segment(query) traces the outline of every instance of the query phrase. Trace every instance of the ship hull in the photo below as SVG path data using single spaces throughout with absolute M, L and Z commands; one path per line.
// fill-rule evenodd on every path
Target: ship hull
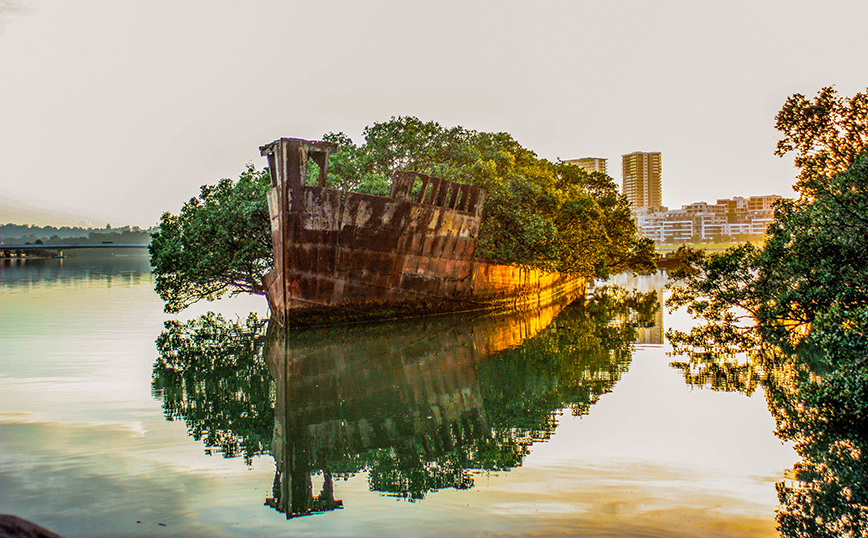
M 274 319 L 287 326 L 321 325 L 477 310 L 535 308 L 564 295 L 584 292 L 585 281 L 578 277 L 488 262 L 474 257 L 485 192 L 476 187 L 416 173 L 396 172 L 389 198 L 324 188 L 329 144 L 284 138 L 260 149 L 269 157 L 273 187 L 269 193 L 275 267 L 266 278 L 266 291 Z M 317 186 L 303 184 L 307 175 L 306 164 L 312 159 L 320 166 L 320 179 Z

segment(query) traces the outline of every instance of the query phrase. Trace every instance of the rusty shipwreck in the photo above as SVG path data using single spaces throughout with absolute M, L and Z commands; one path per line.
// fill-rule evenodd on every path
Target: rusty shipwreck
M 412 172 L 395 172 L 389 197 L 325 188 L 329 153 L 337 147 L 333 143 L 283 138 L 259 148 L 268 159 L 272 183 L 268 196 L 274 252 L 274 268 L 266 277 L 266 292 L 274 319 L 288 327 L 331 324 L 475 310 L 538 307 L 566 294 L 583 294 L 586 281 L 575 276 L 489 262 L 474 256 L 485 194 L 480 188 Z M 319 167 L 317 185 L 306 185 L 309 160 Z

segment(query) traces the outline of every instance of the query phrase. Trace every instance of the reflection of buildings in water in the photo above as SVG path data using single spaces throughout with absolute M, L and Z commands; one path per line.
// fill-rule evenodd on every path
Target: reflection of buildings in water
M 656 344 L 663 345 L 663 339 L 664 328 L 663 321 L 663 304 L 661 299 L 659 306 L 654 315 L 654 324 L 649 327 L 637 327 L 637 337 L 634 343 L 641 344 Z M 658 291 L 658 299 L 662 296 Z
M 514 347 L 543 330 L 569 301 L 565 300 L 547 308 L 524 314 L 504 314 L 422 319 L 405 322 L 336 329 L 320 329 L 285 335 L 281 330 L 271 332 L 266 347 L 266 358 L 276 382 L 275 425 L 272 449 L 277 465 L 273 494 L 266 502 L 290 518 L 343 507 L 343 502 L 334 498 L 333 476 L 369 469 L 372 489 L 399 496 L 421 499 L 426 491 L 443 487 L 468 488 L 473 482 L 468 471 L 469 463 L 458 461 L 474 451 L 467 448 L 491 433 L 477 377 L 477 365 L 492 355 Z M 314 495 L 312 476 L 322 475 L 323 490 Z
M 611 285 L 617 285 L 626 289 L 645 293 L 653 291 L 657 294 L 658 306 L 654 314 L 652 327 L 637 327 L 637 335 L 635 343 L 640 344 L 651 344 L 660 345 L 664 343 L 663 336 L 665 331 L 664 316 L 664 297 L 663 292 L 669 275 L 664 271 L 659 271 L 651 274 L 632 274 L 628 272 L 619 274 L 606 281 L 600 281 L 596 283 L 596 287 Z

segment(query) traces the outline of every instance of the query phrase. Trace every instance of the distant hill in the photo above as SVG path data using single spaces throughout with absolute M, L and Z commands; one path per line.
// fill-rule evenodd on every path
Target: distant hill
M 101 243 L 109 241 L 119 243 L 149 243 L 151 234 L 157 231 L 156 226 L 148 229 L 126 226 L 119 228 L 64 227 L 22 225 L 9 223 L 0 225 L 0 242 L 7 244 L 16 244 L 33 243 L 39 239 L 46 245 L 72 242 L 81 243 Z

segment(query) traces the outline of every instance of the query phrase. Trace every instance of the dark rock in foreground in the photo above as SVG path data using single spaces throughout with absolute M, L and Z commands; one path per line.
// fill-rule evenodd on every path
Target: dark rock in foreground
M 19 517 L 6 514 L 0 514 L 0 538 L 62 538 L 61 536 L 42 527 Z

